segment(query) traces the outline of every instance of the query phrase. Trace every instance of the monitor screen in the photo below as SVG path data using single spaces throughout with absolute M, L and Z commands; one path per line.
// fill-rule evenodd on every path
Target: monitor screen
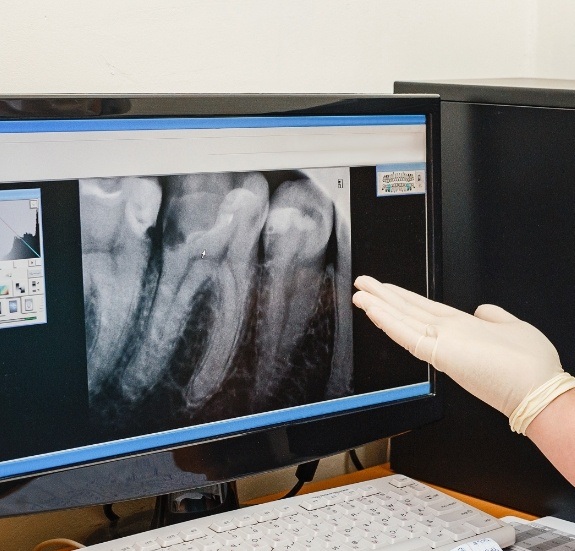
M 439 265 L 436 98 L 290 98 L 272 96 L 247 109 L 246 97 L 110 100 L 120 113 L 70 111 L 70 101 L 40 101 L 4 100 L 0 125 L 0 373 L 0 515 L 114 501 L 167 492 L 209 482 L 227 480 L 335 453 L 431 421 L 439 414 L 433 371 L 383 336 L 352 308 L 353 278 L 365 273 L 437 298 Z M 78 503 L 69 499 L 79 480 L 88 490 Z M 365 419 L 368 428 L 356 431 L 358 419 Z

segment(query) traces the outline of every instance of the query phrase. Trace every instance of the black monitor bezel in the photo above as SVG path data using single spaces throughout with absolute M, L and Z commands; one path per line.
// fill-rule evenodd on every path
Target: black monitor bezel
M 439 419 L 442 413 L 441 393 L 434 370 L 430 367 L 432 392 L 425 396 L 284 424 L 166 449 L 151 450 L 137 456 L 123 456 L 96 463 L 67 466 L 60 470 L 34 474 L 0 483 L 0 517 L 122 501 L 224 482 L 325 457 L 410 430 Z M 290 95 L 270 94 L 202 95 L 138 95 L 130 97 L 42 96 L 30 97 L 15 96 L 0 98 L 0 120 L 69 119 L 105 119 L 156 117 L 200 117 L 328 115 L 424 114 L 427 121 L 427 152 L 428 190 L 427 213 L 429 227 L 428 254 L 428 280 L 430 297 L 441 301 L 441 234 L 439 97 L 432 95 Z M 91 491 L 82 492 L 82 484 L 87 489 L 102 477 L 105 481 L 117 460 L 129 469 L 132 461 L 135 470 L 143 455 L 166 470 L 166 465 L 174 465 L 174 473 L 165 472 L 169 485 L 128 483 L 124 486 L 112 484 L 108 491 L 101 487 L 97 499 Z M 60 504 L 47 507 L 41 496 L 57 487 L 77 489 L 73 494 L 65 493 Z M 180 487 L 175 487 L 173 479 L 178 478 Z M 5 506 L 7 501 L 19 504 Z

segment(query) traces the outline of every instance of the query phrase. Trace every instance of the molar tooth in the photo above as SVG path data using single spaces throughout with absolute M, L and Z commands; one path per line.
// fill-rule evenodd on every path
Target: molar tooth
M 170 363 L 178 348 L 199 290 L 209 282 L 218 315 L 214 317 L 213 326 L 202 329 L 207 333 L 201 358 L 193 368 L 184 393 L 190 415 L 216 391 L 230 370 L 238 339 L 243 329 L 246 315 L 245 305 L 254 282 L 259 237 L 267 211 L 267 184 L 261 174 L 197 174 L 167 178 L 165 190 L 163 229 L 162 269 L 151 311 L 138 353 L 126 367 L 122 375 L 121 385 L 126 399 L 137 399 L 144 390 L 169 375 Z
M 300 180 L 281 184 L 271 198 L 268 218 L 264 230 L 264 271 L 262 279 L 262 302 L 259 306 L 260 318 L 257 325 L 258 351 L 259 355 L 255 384 L 255 410 L 266 408 L 266 403 L 275 393 L 283 378 L 289 376 L 289 357 L 306 330 L 309 322 L 315 311 L 324 275 L 324 256 L 334 223 L 332 202 L 323 191 L 307 177 Z
M 89 179 L 79 181 L 80 203 L 82 226 L 82 252 L 85 298 L 87 317 L 88 373 L 90 395 L 95 395 L 103 382 L 113 373 L 122 354 L 124 344 L 133 330 L 133 322 L 138 305 L 145 271 L 149 257 L 151 244 L 146 230 L 155 225 L 162 195 L 156 178 L 131 178 Z

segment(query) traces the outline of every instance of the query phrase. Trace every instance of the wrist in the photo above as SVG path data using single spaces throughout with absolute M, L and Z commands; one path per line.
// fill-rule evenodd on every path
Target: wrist
M 575 387 L 575 378 L 565 372 L 556 375 L 529 393 L 520 403 L 511 414 L 509 418 L 509 423 L 512 431 L 525 435 L 528 427 L 535 418 L 553 401 L 558 397 Z

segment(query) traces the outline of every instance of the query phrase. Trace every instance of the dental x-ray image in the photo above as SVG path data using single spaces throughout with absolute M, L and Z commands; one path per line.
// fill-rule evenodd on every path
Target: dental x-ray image
M 119 433 L 133 434 L 152 425 L 160 430 L 304 404 L 352 394 L 353 388 L 351 317 L 351 279 L 349 169 L 344 168 L 238 173 L 205 173 L 156 177 L 142 176 L 79 180 L 90 409 L 97 426 Z

